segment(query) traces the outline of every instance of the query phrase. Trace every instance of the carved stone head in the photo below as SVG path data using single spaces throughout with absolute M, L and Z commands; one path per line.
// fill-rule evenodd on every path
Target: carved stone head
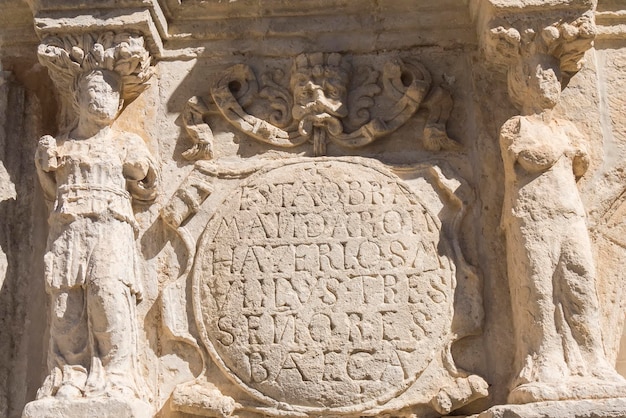
M 560 20 L 546 26 L 541 25 L 535 26 L 516 23 L 518 27 L 502 26 L 492 28 L 486 42 L 487 49 L 491 49 L 491 53 L 498 57 L 501 63 L 506 63 L 508 68 L 508 91 L 512 103 L 525 114 L 539 113 L 554 108 L 560 97 L 561 90 L 581 67 L 584 54 L 593 44 L 597 31 L 594 21 L 593 12 L 588 12 L 570 22 Z
M 107 125 L 113 122 L 117 116 L 123 105 L 121 77 L 116 72 L 105 70 L 95 70 L 90 72 L 83 74 L 76 79 L 73 86 L 74 92 L 74 109 L 79 116 L 80 120 L 90 122 L 99 125 Z
M 524 113 L 539 113 L 554 108 L 558 102 L 560 98 L 562 87 L 562 77 L 559 63 L 557 59 L 550 55 L 538 54 L 523 60 L 521 58 L 518 63 L 511 68 L 508 74 L 508 85 L 509 95 L 515 106 Z
M 330 119 L 339 119 L 348 116 L 347 103 L 347 87 L 349 79 L 349 64 L 343 61 L 341 55 L 336 53 L 327 54 L 317 53 L 299 55 L 295 60 L 290 82 L 294 100 L 292 115 L 295 120 L 302 121 L 306 120 L 311 124 L 315 126 L 325 125 Z
M 59 127 L 61 132 L 72 129 L 76 124 L 76 119 L 82 116 L 76 95 L 81 79 L 92 77 L 104 79 L 109 86 L 115 88 L 126 104 L 138 97 L 140 93 L 146 89 L 153 72 L 150 62 L 150 56 L 144 45 L 144 39 L 140 35 L 124 32 L 103 31 L 83 34 L 79 36 L 74 34 L 45 37 L 38 49 L 38 56 L 40 63 L 49 69 L 49 74 L 56 86 L 60 97 L 60 108 Z M 100 85 L 103 81 L 93 82 Z M 123 84 L 123 90 L 119 87 Z M 117 79 L 114 83 L 113 78 Z

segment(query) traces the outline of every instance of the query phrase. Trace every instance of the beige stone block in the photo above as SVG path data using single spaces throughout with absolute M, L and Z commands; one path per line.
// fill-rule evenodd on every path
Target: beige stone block
M 134 399 L 118 399 L 112 398 L 108 399 L 102 398 L 75 400 L 66 400 L 51 398 L 47 398 L 29 403 L 24 410 L 21 418 L 57 418 L 61 417 L 70 418 L 98 417 L 105 418 L 152 418 L 154 414 L 153 408 L 147 403 Z
M 505 405 L 493 407 L 486 411 L 472 417 L 479 418 L 621 418 L 626 416 L 626 399 L 622 398 L 615 399 L 566 401 L 533 403 L 521 405 Z

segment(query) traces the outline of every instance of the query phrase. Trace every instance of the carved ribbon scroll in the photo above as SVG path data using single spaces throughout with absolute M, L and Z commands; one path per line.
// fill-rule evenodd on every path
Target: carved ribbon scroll
M 257 140 L 280 148 L 292 148 L 311 142 L 316 156 L 326 155 L 326 144 L 330 141 L 344 148 L 360 148 L 392 133 L 404 125 L 422 105 L 429 113 L 424 131 L 424 145 L 427 150 L 456 149 L 460 146 L 446 135 L 445 127 L 452 105 L 451 95 L 447 89 L 434 85 L 431 74 L 421 63 L 405 62 L 398 58 L 388 61 L 379 72 L 365 65 L 354 69 L 341 54 L 302 54 L 295 58 L 291 71 L 288 88 L 280 84 L 283 75 L 280 70 L 262 74 L 260 82 L 251 66 L 238 64 L 226 69 L 209 92 L 219 113 L 236 129 Z M 184 157 L 191 159 L 210 158 L 212 154 L 195 154 L 199 144 L 211 144 L 212 134 L 206 131 L 200 139 L 196 132 L 205 131 L 208 125 L 203 120 L 196 120 L 198 98 L 192 98 L 184 117 L 185 127 L 196 144 Z M 263 100 L 267 103 L 262 115 L 249 110 Z

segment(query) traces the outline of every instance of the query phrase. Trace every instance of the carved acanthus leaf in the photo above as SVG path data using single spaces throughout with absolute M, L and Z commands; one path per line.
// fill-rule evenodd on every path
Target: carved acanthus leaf
M 113 71 L 119 74 L 123 78 L 124 84 L 124 100 L 131 100 L 138 96 L 147 86 L 148 81 L 152 75 L 152 69 L 150 65 L 150 56 L 144 45 L 143 37 L 129 33 L 116 33 L 112 31 L 107 31 L 100 33 L 88 33 L 77 35 L 52 36 L 45 38 L 39 46 L 38 53 L 40 62 L 50 70 L 52 77 L 60 91 L 67 91 L 76 76 L 85 72 L 89 72 L 99 69 Z
M 38 56 L 40 63 L 48 68 L 50 76 L 56 86 L 61 98 L 61 129 L 66 128 L 72 124 L 76 116 L 72 111 L 72 106 L 74 83 L 81 74 L 89 73 L 96 70 L 105 70 L 117 73 L 122 79 L 123 86 L 122 97 L 126 104 L 136 98 L 147 88 L 149 80 L 153 74 L 153 70 L 150 65 L 151 57 L 144 44 L 144 38 L 139 35 L 127 32 L 104 31 L 80 34 L 69 34 L 54 36 L 49 36 L 43 39 L 38 49 Z
M 571 22 L 558 21 L 544 27 L 528 27 L 498 26 L 490 30 L 490 36 L 487 42 L 487 48 L 491 49 L 497 60 L 506 62 L 510 64 L 518 60 L 534 55 L 550 55 L 559 60 L 561 70 L 568 78 L 581 69 L 584 53 L 592 46 L 597 32 L 592 13 L 588 12 Z
M 460 144 L 448 136 L 446 128 L 446 124 L 450 116 L 453 105 L 453 100 L 450 91 L 450 86 L 446 81 L 440 85 L 433 88 L 422 106 L 428 110 L 428 116 L 424 130 L 424 147 L 428 150 L 432 151 L 449 150 L 459 150 L 462 148 Z
M 362 66 L 355 69 L 354 78 L 352 84 L 354 87 L 349 93 L 348 99 L 349 109 L 349 115 L 344 121 L 344 127 L 349 131 L 357 130 L 361 126 L 368 122 L 371 118 L 371 114 L 370 110 L 375 103 L 373 98 L 381 92 L 381 88 L 378 84 L 380 73 L 367 66 Z
M 283 147 L 293 147 L 306 142 L 307 138 L 301 138 L 296 132 L 290 133 L 258 117 L 249 114 L 243 107 L 248 103 L 248 98 L 253 99 L 258 89 L 258 82 L 251 68 L 247 65 L 239 64 L 228 69 L 222 76 L 211 90 L 213 100 L 225 119 L 238 129 L 260 141 Z
M 274 125 L 280 128 L 286 128 L 292 122 L 291 109 L 293 105 L 293 100 L 288 90 L 284 88 L 279 84 L 284 79 L 284 72 L 280 68 L 268 73 L 264 73 L 261 77 L 263 87 L 258 95 L 269 102 L 269 107 L 273 110 L 269 117 L 269 121 Z

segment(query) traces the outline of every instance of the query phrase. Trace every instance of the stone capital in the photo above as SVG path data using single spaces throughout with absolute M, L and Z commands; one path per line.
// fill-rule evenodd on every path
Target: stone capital
M 41 64 L 48 68 L 49 74 L 57 89 L 60 98 L 61 110 L 60 128 L 63 129 L 72 123 L 76 116 L 74 106 L 77 79 L 94 71 L 108 71 L 116 74 L 123 86 L 120 97 L 126 104 L 138 97 L 147 87 L 153 72 L 151 65 L 151 56 L 145 44 L 145 39 L 140 33 L 128 31 L 95 30 L 90 32 L 76 33 L 49 34 L 43 38 L 38 48 L 38 57 Z
M 561 0 L 547 1 L 523 0 L 513 1 L 491 0 L 477 0 L 472 3 L 471 12 L 476 23 L 480 49 L 489 66 L 501 72 L 506 72 L 511 66 L 540 55 L 548 55 L 557 59 L 565 81 L 581 69 L 583 54 L 591 48 L 597 32 L 594 19 L 595 2 L 591 0 Z
M 111 31 L 118 33 L 127 32 L 141 35 L 145 41 L 145 47 L 153 58 L 157 59 L 163 56 L 163 34 L 167 34 L 167 23 L 158 1 L 147 1 L 129 0 L 120 2 L 91 0 L 78 2 L 73 2 L 54 0 L 29 0 L 29 4 L 33 13 L 35 30 L 40 39 L 45 39 L 50 36 L 67 35 L 77 36 L 82 34 Z

